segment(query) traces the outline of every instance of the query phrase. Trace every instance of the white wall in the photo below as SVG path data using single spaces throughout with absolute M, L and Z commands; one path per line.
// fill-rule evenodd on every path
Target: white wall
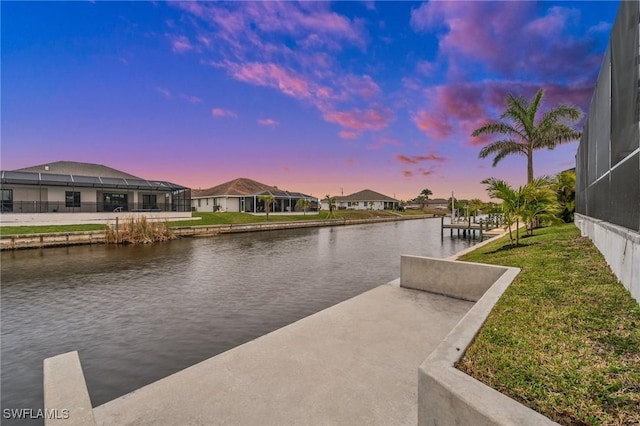
M 575 213 L 575 224 L 581 231 L 582 236 L 586 236 L 591 239 L 602 254 L 616 276 L 636 300 L 640 303 L 640 234 L 626 228 Z

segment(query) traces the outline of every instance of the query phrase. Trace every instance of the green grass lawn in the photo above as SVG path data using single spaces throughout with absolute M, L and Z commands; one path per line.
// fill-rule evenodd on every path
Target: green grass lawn
M 169 227 L 193 226 L 216 225 L 243 223 L 261 223 L 267 221 L 266 216 L 262 215 L 254 215 L 247 213 L 230 213 L 218 212 L 214 213 L 194 212 L 192 217 L 199 217 L 201 220 L 178 221 L 169 223 Z M 396 217 L 399 215 L 390 211 L 366 210 L 336 210 L 334 213 L 334 219 L 356 219 L 386 217 Z M 328 218 L 328 211 L 322 211 L 318 213 L 309 213 L 305 215 L 302 213 L 294 215 L 284 215 L 270 214 L 269 218 L 269 222 L 280 222 L 310 220 L 323 220 Z
M 588 238 L 580 238 L 578 229 L 572 224 L 536 229 L 535 235 L 521 240 L 522 246 L 510 250 L 508 239 L 502 239 L 466 255 L 460 260 L 519 267 L 523 270 L 497 303 L 475 340 L 456 367 L 490 386 L 559 423 L 567 425 L 640 425 L 640 307 L 613 275 L 600 253 Z
M 62 233 L 84 231 L 88 231 L 105 230 L 105 224 L 79 224 L 77 225 L 61 225 L 39 226 L 4 226 L 0 227 L 0 235 L 15 235 L 32 234 L 55 233 Z

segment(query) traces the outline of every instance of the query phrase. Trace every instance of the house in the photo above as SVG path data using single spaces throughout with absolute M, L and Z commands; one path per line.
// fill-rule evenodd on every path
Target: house
M 448 210 L 450 207 L 450 203 L 448 200 L 441 198 L 431 200 L 427 200 L 423 203 L 412 201 L 407 204 L 406 208 L 411 209 L 425 209 Z
M 241 212 L 256 213 L 265 211 L 264 202 L 259 199 L 263 195 L 272 195 L 275 201 L 268 211 L 272 212 L 294 212 L 297 201 L 301 199 L 309 200 L 310 204 L 309 211 L 318 211 L 318 201 L 315 197 L 301 193 L 281 190 L 274 186 L 270 186 L 247 178 L 238 178 L 208 189 L 192 191 L 192 207 L 194 211 L 203 212 Z
M 371 210 L 397 209 L 400 201 L 371 190 L 367 189 L 345 196 L 335 196 L 335 205 L 337 209 Z M 329 210 L 329 206 L 326 197 L 322 202 L 322 209 Z
M 1 193 L 0 204 L 2 213 L 68 213 L 131 212 L 144 211 L 153 212 L 190 212 L 190 188 L 164 181 L 147 180 L 103 165 L 68 161 L 58 161 L 50 163 L 9 171 L 1 171 Z

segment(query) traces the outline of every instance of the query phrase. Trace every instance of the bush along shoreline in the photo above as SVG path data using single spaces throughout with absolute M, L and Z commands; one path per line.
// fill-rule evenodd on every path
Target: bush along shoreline
M 176 235 L 166 222 L 149 222 L 145 215 L 137 218 L 131 218 L 124 220 L 122 224 L 117 223 L 113 226 L 107 226 L 105 233 L 105 244 L 148 244 L 176 239 Z

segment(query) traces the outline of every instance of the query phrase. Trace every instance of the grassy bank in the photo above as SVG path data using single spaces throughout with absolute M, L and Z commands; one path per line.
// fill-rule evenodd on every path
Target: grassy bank
M 36 226 L 4 226 L 0 227 L 0 235 L 20 235 L 33 234 L 56 233 L 61 233 L 85 231 L 94 231 L 105 230 L 106 228 L 104 224 L 79 224 L 77 225 L 58 225 Z
M 534 236 L 523 239 L 521 248 L 508 249 L 508 239 L 502 239 L 466 255 L 460 260 L 519 267 L 523 270 L 496 305 L 485 324 L 457 367 L 488 385 L 562 424 L 569 425 L 623 425 L 640 424 L 640 308 L 611 272 L 600 253 L 588 239 L 580 237 L 575 225 L 569 224 L 537 230 Z
M 200 213 L 196 212 L 191 215 L 200 219 L 169 222 L 168 227 L 173 227 L 253 223 L 267 222 L 266 216 L 258 216 L 246 213 Z M 76 225 L 25 226 L 0 226 L 0 235 L 16 235 L 50 233 L 61 233 L 83 231 L 105 230 L 105 225 L 97 224 L 80 224 Z M 411 216 L 416 214 L 415 212 L 397 213 L 399 212 L 367 210 L 360 211 L 352 210 L 339 210 L 334 213 L 334 219 L 359 219 L 383 217 Z M 323 211 L 317 214 L 278 215 L 271 214 L 268 222 L 278 222 L 327 219 L 329 212 Z
M 170 227 L 210 225 L 217 225 L 243 223 L 263 223 L 268 221 L 265 215 L 254 215 L 247 213 L 211 213 L 197 212 L 192 215 L 201 219 L 194 222 L 194 220 L 184 221 L 170 222 Z M 337 210 L 334 214 L 333 218 L 338 219 L 359 219 L 389 217 L 396 217 L 403 214 L 389 211 L 365 210 Z M 280 222 L 310 220 L 323 220 L 328 219 L 328 211 L 322 211 L 318 213 L 314 213 L 290 215 L 284 215 L 270 214 L 268 222 Z

